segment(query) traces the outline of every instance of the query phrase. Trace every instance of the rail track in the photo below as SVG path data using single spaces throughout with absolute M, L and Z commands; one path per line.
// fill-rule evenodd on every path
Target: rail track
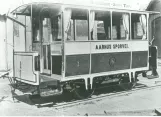
M 112 92 L 104 94 L 95 95 L 95 94 L 90 98 L 79 100 L 72 100 L 68 102 L 62 102 L 58 103 L 60 102 L 54 103 L 55 102 L 50 103 L 36 104 L 35 104 L 38 108 L 45 107 L 52 107 L 56 109 L 60 109 L 62 108 L 75 106 L 80 104 L 84 104 L 88 103 L 92 101 L 97 101 L 102 100 L 106 98 L 110 98 L 108 99 L 115 97 L 127 95 L 127 96 L 133 93 L 141 91 L 145 91 L 150 90 L 161 87 L 161 84 L 157 84 L 159 85 L 151 86 L 139 85 L 134 88 L 131 90 L 127 90 L 116 92 Z

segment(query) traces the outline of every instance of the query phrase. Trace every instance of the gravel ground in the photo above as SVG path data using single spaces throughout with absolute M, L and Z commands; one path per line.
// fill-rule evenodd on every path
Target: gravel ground
M 58 116 L 69 115 L 67 116 L 74 115 L 86 115 L 84 116 L 93 115 L 99 115 L 97 116 L 108 115 L 112 116 L 114 115 L 135 116 L 139 115 L 140 116 L 144 115 L 145 116 L 149 116 L 156 115 L 154 111 L 155 108 L 161 107 L 161 95 L 157 95 L 161 93 L 161 87 L 160 87 L 145 91 L 139 91 L 132 93 L 131 94 L 129 90 L 129 94 L 118 96 L 112 97 L 110 96 L 106 98 L 82 103 L 73 106 L 61 108 L 60 109 L 53 107 L 46 107 L 38 108 L 30 99 L 29 101 L 28 95 L 24 95 L 23 93 L 16 90 L 16 94 L 14 101 L 12 97 L 13 93 L 11 93 L 11 88 L 9 84 L 9 82 L 7 78 L 4 79 L 0 78 L 0 116 L 6 116 L 4 115 L 11 116 L 9 115 L 20 116 L 46 116 L 46 115 L 50 116 L 55 115 L 53 116 Z M 153 86 L 161 84 L 161 78 L 152 79 L 148 80 L 147 78 L 139 77 L 139 83 L 141 83 L 145 85 L 146 86 Z M 51 97 L 47 99 L 46 98 L 46 102 L 51 102 L 56 99 L 55 98 Z M 159 65 L 159 67 L 158 72 L 161 73 L 161 69 Z M 65 103 L 67 102 L 63 100 L 59 103 Z M 102 94 L 98 94 L 100 95 L 104 95 L 104 93 Z

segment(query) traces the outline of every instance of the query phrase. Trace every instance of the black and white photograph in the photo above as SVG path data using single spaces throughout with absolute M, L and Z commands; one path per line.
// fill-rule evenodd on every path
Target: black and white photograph
M 161 116 L 161 0 L 0 0 L 0 90 L 0 116 Z

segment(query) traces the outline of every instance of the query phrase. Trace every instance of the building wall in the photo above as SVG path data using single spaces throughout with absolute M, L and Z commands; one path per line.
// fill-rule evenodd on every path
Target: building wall
M 9 19 L 6 20 L 6 24 L 7 30 L 6 28 L 7 38 L 7 45 L 6 43 L 7 47 L 7 63 L 8 69 L 12 71 L 13 67 L 13 46 L 14 48 L 13 43 L 13 21 Z
M 6 30 L 5 25 L 5 20 L 4 16 L 1 16 L 0 14 L 0 71 L 4 71 L 7 70 L 7 66 L 6 55 L 6 37 L 5 28 Z

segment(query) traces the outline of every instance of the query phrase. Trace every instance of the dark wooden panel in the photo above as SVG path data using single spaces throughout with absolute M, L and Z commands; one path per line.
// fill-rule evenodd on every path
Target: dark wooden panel
M 139 51 L 135 52 L 132 52 L 132 68 L 136 68 L 145 67 L 147 66 L 148 58 L 148 51 Z
M 92 63 L 91 69 L 92 67 L 91 72 L 92 73 L 94 73 L 105 72 L 119 70 L 129 69 L 130 68 L 130 64 L 131 56 L 130 52 L 121 52 L 117 53 L 106 53 L 92 54 L 92 58 L 91 65 Z
M 34 61 L 35 67 L 35 71 L 40 71 L 40 54 L 39 56 L 35 56 Z
M 85 74 L 89 74 L 90 62 L 90 55 L 88 54 L 83 54 L 79 55 L 67 55 L 66 58 L 66 71 L 65 75 L 68 76 L 81 75 Z
M 62 61 L 62 56 L 52 56 L 52 74 L 56 74 L 61 75 Z

